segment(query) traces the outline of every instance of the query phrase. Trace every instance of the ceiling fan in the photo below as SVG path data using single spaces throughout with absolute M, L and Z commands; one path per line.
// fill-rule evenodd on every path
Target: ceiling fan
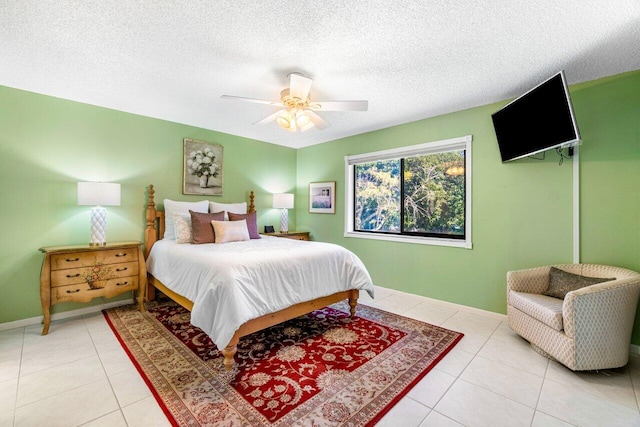
M 274 121 L 285 130 L 294 131 L 305 131 L 314 126 L 321 130 L 331 125 L 316 113 L 324 111 L 367 111 L 369 102 L 365 100 L 351 101 L 311 101 L 309 93 L 313 80 L 299 73 L 289 73 L 290 87 L 281 91 L 280 96 L 280 101 L 272 101 L 226 95 L 222 95 L 221 98 L 277 106 L 280 110 L 253 124 L 265 124 Z

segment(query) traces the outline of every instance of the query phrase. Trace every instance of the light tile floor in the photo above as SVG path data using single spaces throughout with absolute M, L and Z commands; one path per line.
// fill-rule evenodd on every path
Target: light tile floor
M 601 372 L 575 373 L 534 353 L 527 343 L 509 329 L 503 317 L 378 287 L 375 301 L 361 294 L 362 303 L 462 332 L 466 335 L 459 344 L 381 420 L 378 425 L 395 427 L 428 426 L 640 426 L 640 356 L 633 354 L 627 367 Z M 52 322 L 49 336 L 40 336 L 41 326 L 37 325 L 0 332 L 0 426 L 164 426 L 170 424 L 100 313 Z

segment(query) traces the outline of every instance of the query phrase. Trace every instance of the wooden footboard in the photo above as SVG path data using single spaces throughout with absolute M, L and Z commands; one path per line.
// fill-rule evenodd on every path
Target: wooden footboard
M 350 307 L 350 316 L 353 318 L 356 312 L 357 301 L 359 296 L 359 290 L 348 290 L 305 302 L 299 303 L 279 311 L 266 314 L 258 318 L 252 319 L 240 326 L 228 344 L 222 351 L 224 358 L 223 362 L 226 370 L 231 370 L 235 362 L 234 357 L 237 351 L 237 347 L 240 338 L 258 331 L 312 312 L 318 309 L 325 307 L 334 303 L 348 299 Z M 191 311 L 193 307 L 193 302 L 169 289 L 161 282 L 149 274 L 148 287 L 153 292 L 157 289 L 164 294 L 187 310 Z
M 239 340 L 242 337 L 269 327 L 314 311 L 340 301 L 348 299 L 350 307 L 350 316 L 354 318 L 355 315 L 359 291 L 354 289 L 336 293 L 331 295 L 300 303 L 276 312 L 267 314 L 247 322 L 240 326 L 228 344 L 222 351 L 224 358 L 223 362 L 226 370 L 230 370 L 235 363 L 234 358 Z M 146 214 L 147 226 L 145 234 L 145 259 L 147 258 L 154 243 L 164 236 L 164 212 L 155 208 L 153 184 L 149 186 L 147 209 Z M 193 302 L 169 289 L 161 282 L 150 274 L 148 275 L 146 296 L 151 302 L 155 297 L 155 290 L 158 290 L 189 311 L 193 309 Z M 255 211 L 253 190 L 251 191 L 248 212 Z

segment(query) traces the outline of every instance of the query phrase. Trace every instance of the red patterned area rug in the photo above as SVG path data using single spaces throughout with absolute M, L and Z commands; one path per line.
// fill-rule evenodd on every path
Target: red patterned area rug
M 463 336 L 459 333 L 359 304 L 354 320 L 348 317 L 348 303 L 339 303 L 250 335 L 240 340 L 234 368 L 227 373 L 223 368 L 221 354 L 205 333 L 190 324 L 190 313 L 169 300 L 148 305 L 148 312 L 140 313 L 135 306 L 118 307 L 104 311 L 106 319 L 173 425 L 186 426 L 214 425 L 219 426 L 285 426 L 298 425 L 321 426 L 345 425 L 352 426 L 373 425 L 446 355 Z

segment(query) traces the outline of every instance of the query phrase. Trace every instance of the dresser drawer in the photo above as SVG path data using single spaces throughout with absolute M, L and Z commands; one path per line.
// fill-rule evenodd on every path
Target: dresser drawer
M 97 297 L 112 297 L 124 292 L 138 289 L 139 283 L 137 276 L 130 276 L 95 282 L 93 289 L 87 282 L 51 288 L 52 304 L 63 302 L 87 302 Z
M 308 235 L 301 234 L 299 235 L 292 235 L 285 237 L 292 240 L 298 240 L 305 241 L 309 240 L 308 237 Z
M 51 287 L 63 286 L 73 284 L 85 283 L 93 281 L 102 281 L 122 277 L 137 275 L 139 271 L 139 262 L 127 262 L 129 263 L 107 264 L 95 264 L 89 267 L 76 268 L 61 270 L 51 271 Z
M 92 266 L 99 263 L 108 264 L 138 261 L 137 247 L 131 247 L 129 248 L 116 249 L 108 250 L 80 252 L 51 255 L 51 270 L 57 270 Z

